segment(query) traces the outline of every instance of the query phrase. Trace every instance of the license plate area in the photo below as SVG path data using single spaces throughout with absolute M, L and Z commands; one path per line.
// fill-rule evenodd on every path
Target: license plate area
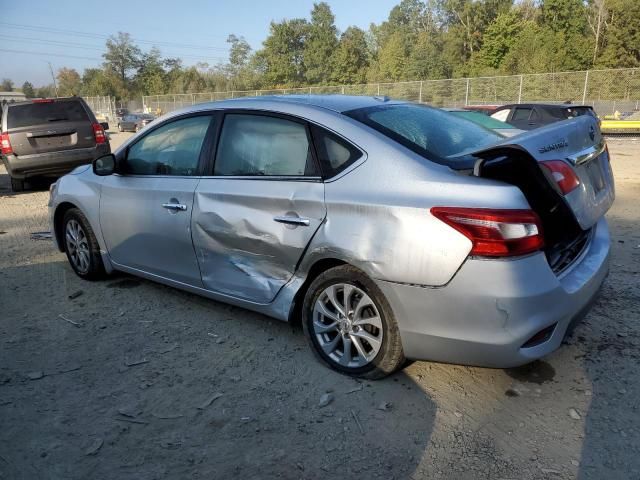
M 586 171 L 594 191 L 597 194 L 605 188 L 605 182 L 603 173 L 601 165 L 601 156 L 586 165 Z

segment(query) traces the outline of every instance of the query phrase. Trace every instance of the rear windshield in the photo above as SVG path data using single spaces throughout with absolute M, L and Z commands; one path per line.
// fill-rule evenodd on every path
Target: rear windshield
M 36 103 L 10 106 L 7 115 L 7 128 L 9 129 L 37 125 L 48 124 L 53 122 L 80 121 L 89 121 L 87 113 L 79 101 L 54 101 L 45 103 Z
M 430 160 L 448 165 L 454 163 L 449 159 L 471 149 L 480 149 L 504 139 L 502 136 L 469 120 L 439 109 L 416 104 L 392 104 L 347 111 L 345 114 L 371 127 L 408 148 Z
M 589 107 L 573 107 L 568 109 L 567 110 L 569 117 L 570 118 L 584 115 L 588 115 L 593 117 L 597 117 L 594 111 Z

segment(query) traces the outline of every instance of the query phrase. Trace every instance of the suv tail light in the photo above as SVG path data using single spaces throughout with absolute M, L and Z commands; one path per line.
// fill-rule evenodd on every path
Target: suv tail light
M 5 155 L 12 154 L 13 152 L 9 137 L 9 135 L 7 132 L 3 132 L 0 137 L 1 147 L 1 153 Z
M 579 186 L 580 182 L 572 167 L 563 161 L 561 160 L 553 160 L 549 161 L 545 161 L 541 162 L 541 165 L 551 172 L 553 177 L 564 196 L 569 193 Z
M 504 257 L 521 255 L 540 250 L 544 245 L 541 222 L 537 214 L 530 210 L 506 210 L 475 208 L 443 207 L 432 207 L 430 211 L 437 218 L 457 230 L 471 240 L 472 246 L 471 255 L 494 257 Z
M 104 144 L 106 141 L 106 135 L 104 130 L 102 126 L 98 123 L 97 123 L 92 124 L 95 139 L 97 144 Z

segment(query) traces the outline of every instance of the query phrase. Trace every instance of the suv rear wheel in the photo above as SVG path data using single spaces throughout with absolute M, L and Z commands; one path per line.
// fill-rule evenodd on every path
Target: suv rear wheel
M 317 357 L 330 367 L 342 373 L 365 378 L 374 379 L 382 378 L 392 373 L 401 367 L 405 361 L 398 328 L 392 311 L 385 297 L 375 283 L 360 270 L 351 266 L 346 265 L 330 269 L 318 276 L 312 283 L 306 293 L 303 306 L 303 327 L 307 340 Z
M 88 280 L 92 280 L 99 279 L 105 276 L 105 272 L 97 240 L 92 230 L 88 221 L 79 209 L 75 208 L 71 208 L 65 214 L 63 219 L 62 230 L 65 251 L 70 264 L 75 273 L 82 278 Z
M 20 192 L 24 191 L 25 187 L 25 182 L 23 179 L 19 179 L 11 177 L 11 188 L 13 192 Z

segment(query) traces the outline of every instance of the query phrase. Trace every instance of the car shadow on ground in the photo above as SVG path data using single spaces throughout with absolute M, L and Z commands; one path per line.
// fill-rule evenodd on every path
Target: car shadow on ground
M 98 282 L 84 282 L 75 276 L 61 255 L 50 261 L 0 269 L 0 293 L 4 310 L 0 327 L 0 416 L 3 426 L 0 432 L 0 478 L 189 478 L 198 475 L 204 478 L 360 478 L 380 475 L 384 478 L 406 478 L 418 470 L 429 443 L 436 412 L 434 401 L 403 371 L 381 381 L 356 380 L 332 371 L 319 364 L 308 349 L 300 328 L 243 310 L 123 274 Z M 329 405 L 319 405 L 325 394 Z
M 52 183 L 56 180 L 55 178 L 43 177 L 39 177 L 28 180 L 25 186 L 25 191 L 21 192 L 14 192 L 11 187 L 10 176 L 6 173 L 0 171 L 0 197 L 5 196 L 17 196 L 32 193 L 35 191 L 47 191 Z

